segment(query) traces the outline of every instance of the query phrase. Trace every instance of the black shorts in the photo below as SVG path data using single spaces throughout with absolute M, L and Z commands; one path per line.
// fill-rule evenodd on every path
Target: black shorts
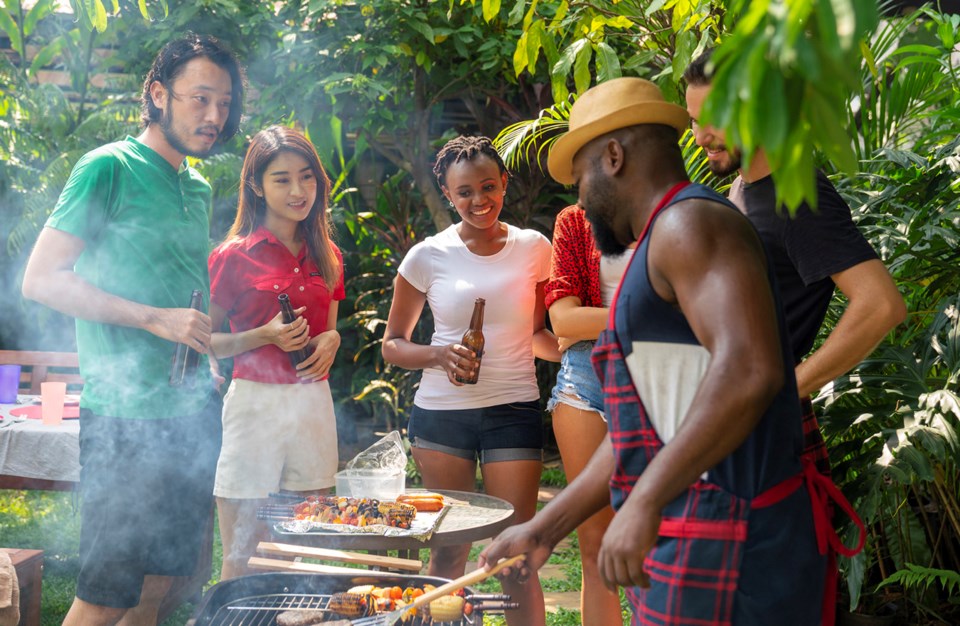
M 473 409 L 447 410 L 429 410 L 414 405 L 408 427 L 408 436 L 413 447 L 435 450 L 475 461 L 478 457 L 481 463 L 518 460 L 541 460 L 544 443 L 543 417 L 538 400 L 533 400 Z
M 76 596 L 85 602 L 106 607 L 129 608 L 138 606 L 145 575 L 186 576 L 193 573 L 197 565 L 213 504 L 213 484 L 221 440 L 221 400 L 213 394 L 204 409 L 195 415 L 165 419 L 131 419 L 96 415 L 88 410 L 81 410 L 80 447 L 81 476 L 80 481 L 81 509 L 80 565 Z

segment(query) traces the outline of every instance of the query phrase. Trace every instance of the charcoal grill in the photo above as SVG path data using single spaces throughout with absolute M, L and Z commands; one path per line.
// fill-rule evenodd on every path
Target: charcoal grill
M 264 573 L 240 577 L 218 583 L 205 594 L 193 621 L 194 626 L 275 626 L 275 617 L 285 609 L 326 609 L 332 594 L 345 591 L 355 586 L 370 584 L 382 587 L 421 587 L 425 584 L 440 586 L 449 580 L 428 576 L 393 574 L 358 570 L 358 575 L 341 574 Z M 444 626 L 478 626 L 483 623 L 482 606 L 458 622 L 443 622 Z M 412 626 L 424 626 L 432 622 L 415 619 Z M 473 595 L 473 591 L 466 587 L 465 595 Z

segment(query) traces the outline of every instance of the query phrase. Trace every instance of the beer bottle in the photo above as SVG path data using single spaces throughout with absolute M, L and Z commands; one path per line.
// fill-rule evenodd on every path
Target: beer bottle
M 278 299 L 281 309 L 283 322 L 288 325 L 296 320 L 296 316 L 292 305 L 287 294 L 279 294 Z M 309 353 L 306 348 L 302 348 L 288 353 L 292 364 L 295 370 L 297 365 L 308 358 Z
M 477 298 L 475 303 L 469 328 L 464 334 L 461 341 L 461 345 L 473 351 L 476 355 L 478 362 L 477 369 L 472 371 L 465 377 L 457 376 L 458 382 L 469 384 L 476 384 L 479 376 L 479 362 L 482 357 L 485 343 L 485 339 L 482 330 L 485 303 L 485 299 L 481 298 Z
M 173 358 L 169 380 L 169 385 L 173 387 L 192 386 L 194 382 L 200 354 L 195 350 L 182 343 L 178 343 Z M 202 309 L 202 291 L 194 289 L 191 295 L 189 308 L 199 311 Z

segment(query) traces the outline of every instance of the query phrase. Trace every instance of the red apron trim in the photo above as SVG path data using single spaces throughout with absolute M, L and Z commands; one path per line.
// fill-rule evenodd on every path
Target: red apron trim
M 611 302 L 608 319 L 608 328 L 615 328 L 614 319 L 616 303 L 618 299 L 624 276 L 627 274 L 626 270 L 632 262 L 640 243 L 646 235 L 652 221 L 659 211 L 670 202 L 677 193 L 690 184 L 689 179 L 676 184 L 662 197 L 660 201 L 651 213 L 640 236 L 637 241 L 637 245 L 631 253 L 631 257 L 618 285 Z
M 825 581 L 822 615 L 822 626 L 833 626 L 835 622 L 836 607 L 837 577 L 836 554 L 852 557 L 862 550 L 865 539 L 865 527 L 856 512 L 830 478 L 819 472 L 813 460 L 804 456 L 801 460 L 803 470 L 801 474 L 788 478 L 760 494 L 752 500 L 751 508 L 763 508 L 775 504 L 793 493 L 801 484 L 805 484 L 811 501 L 815 533 L 820 554 L 827 554 L 827 573 Z M 859 536 L 857 544 L 853 549 L 844 545 L 834 529 L 831 519 L 832 515 L 832 502 L 849 516 L 859 530 Z
M 663 537 L 686 538 L 746 542 L 748 526 L 746 521 L 713 521 L 699 520 L 695 521 L 676 518 L 664 518 L 661 522 L 658 535 Z

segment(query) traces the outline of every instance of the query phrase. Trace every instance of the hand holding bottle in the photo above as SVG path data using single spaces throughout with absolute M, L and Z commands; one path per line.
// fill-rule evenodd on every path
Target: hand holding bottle
M 318 380 L 328 375 L 333 363 L 341 342 L 338 330 L 333 329 L 317 335 L 310 340 L 308 350 L 311 354 L 298 368 L 297 374 L 301 379 L 310 380 Z
M 307 307 L 301 307 L 292 311 L 296 318 L 292 323 L 284 323 L 283 312 L 279 312 L 266 324 L 261 328 L 267 341 L 285 352 L 291 352 L 305 348 L 310 340 L 309 327 L 305 319 L 301 316 Z
M 210 317 L 201 311 L 188 308 L 178 308 L 162 309 L 158 308 L 153 311 L 149 322 L 144 325 L 144 329 L 157 336 L 177 344 L 185 344 L 189 347 L 199 352 L 205 352 L 210 343 L 212 329 Z
M 463 386 L 465 379 L 476 376 L 480 366 L 480 360 L 477 354 L 464 345 L 458 343 L 439 347 L 442 352 L 439 361 L 447 376 L 449 381 L 456 386 Z

